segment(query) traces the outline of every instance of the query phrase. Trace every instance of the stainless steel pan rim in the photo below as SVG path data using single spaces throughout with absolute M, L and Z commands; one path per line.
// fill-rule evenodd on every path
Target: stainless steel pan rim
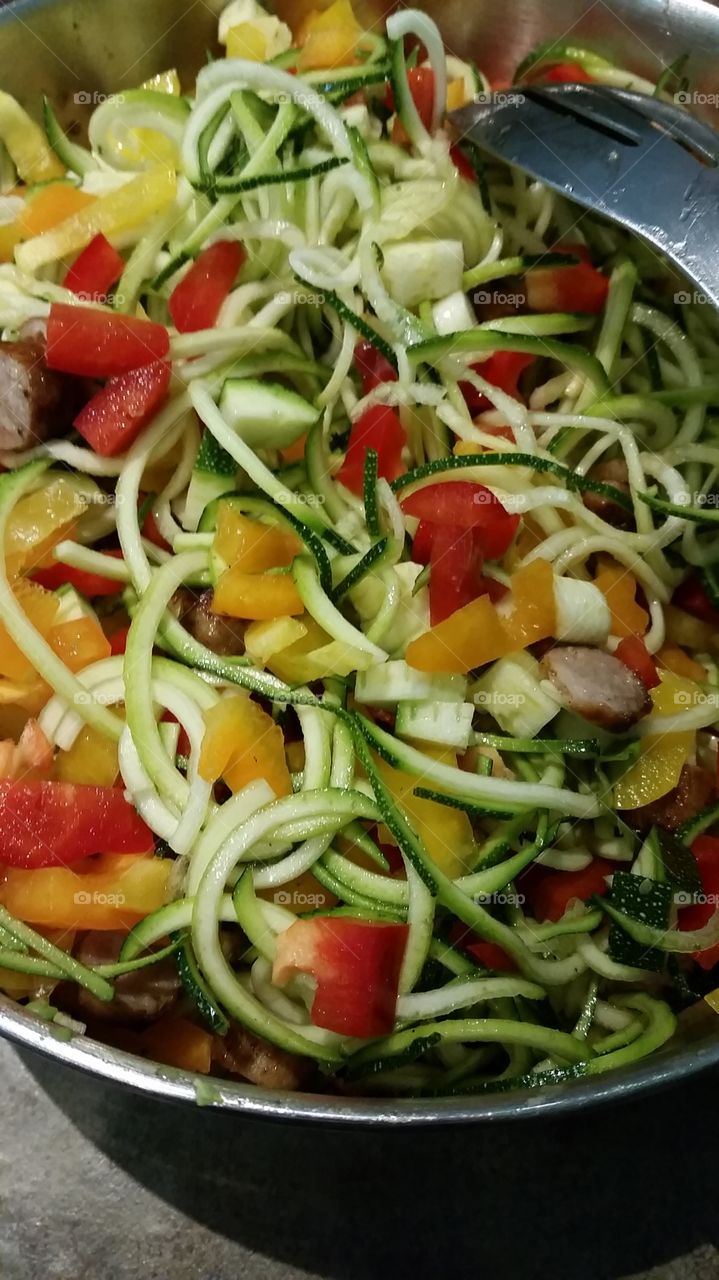
M 442 1099 L 374 1099 L 286 1093 L 203 1077 L 157 1065 L 82 1036 L 59 1038 L 57 1030 L 0 995 L 0 1033 L 17 1044 L 77 1070 L 163 1100 L 209 1105 L 238 1115 L 329 1124 L 402 1127 L 494 1121 L 563 1114 L 600 1103 L 628 1099 L 678 1081 L 719 1063 L 719 1033 L 681 1046 L 672 1046 L 629 1068 L 541 1089 Z M 57 103 L 67 123 L 83 114 L 76 104 L 139 82 L 166 66 L 177 65 L 188 82 L 213 41 L 214 23 L 225 0 L 131 0 L 15 0 L 0 11 L 0 85 L 36 112 L 42 91 Z M 693 84 L 700 90 L 715 90 L 719 37 L 719 8 L 703 0 L 612 0 L 611 6 L 580 0 L 505 0 L 501 6 L 490 0 L 417 0 L 438 22 L 453 53 L 472 55 L 477 29 L 482 29 L 482 67 L 500 79 L 509 76 L 518 59 L 548 37 L 584 42 L 650 76 L 690 49 Z M 716 94 L 712 91 L 697 111 L 717 121 Z M 293 0 L 264 0 L 279 9 Z M 375 0 L 379 7 L 389 8 L 390 0 Z
M 454 1125 L 462 1123 L 510 1120 L 565 1114 L 604 1102 L 626 1100 L 640 1093 L 660 1089 L 719 1063 L 719 1036 L 660 1053 L 634 1067 L 559 1085 L 490 1095 L 424 1099 L 343 1098 L 339 1096 L 283 1092 L 208 1077 L 161 1066 L 80 1035 L 60 1039 L 57 1030 L 0 996 L 0 1032 L 20 1046 L 36 1050 L 62 1064 L 162 1100 L 218 1108 L 244 1116 L 350 1126 Z

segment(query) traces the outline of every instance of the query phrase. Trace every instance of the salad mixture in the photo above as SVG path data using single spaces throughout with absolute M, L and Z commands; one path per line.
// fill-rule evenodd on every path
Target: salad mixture
M 474 66 L 447 54 L 430 18 L 407 9 L 367 32 L 344 0 L 289 27 L 251 0 L 233 0 L 220 19 L 220 47 L 189 88 L 172 71 L 95 104 L 85 147 L 44 103 L 44 130 L 8 95 L 0 92 L 0 832 L 0 989 L 66 1035 L 87 1033 L 166 1065 L 288 1089 L 426 1095 L 540 1085 L 633 1063 L 676 1036 L 687 1011 L 719 1009 L 719 788 L 719 423 L 718 316 L 647 247 L 453 137 L 446 112 L 493 88 Z M 596 81 L 670 97 L 685 87 L 677 65 L 654 86 L 584 49 L 551 44 L 523 60 L 507 93 L 543 80 Z

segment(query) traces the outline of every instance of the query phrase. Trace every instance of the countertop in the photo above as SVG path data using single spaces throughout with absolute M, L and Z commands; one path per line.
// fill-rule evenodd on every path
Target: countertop
M 151 1101 L 0 1044 L 0 1069 L 4 1086 L 0 1156 L 0 1277 L 4 1280 L 289 1280 L 305 1276 L 357 1280 L 398 1277 L 422 1280 L 448 1276 L 515 1280 L 718 1280 L 719 1200 L 714 1180 L 719 1137 L 719 1073 L 713 1070 L 662 1093 L 561 1119 L 495 1123 L 465 1128 L 382 1132 L 323 1129 L 247 1120 Z

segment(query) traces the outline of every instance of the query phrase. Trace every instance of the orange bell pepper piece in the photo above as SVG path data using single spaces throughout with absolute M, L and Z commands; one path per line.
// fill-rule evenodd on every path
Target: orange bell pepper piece
M 621 637 L 634 635 L 641 636 L 645 634 L 649 619 L 648 613 L 636 602 L 637 580 L 625 567 L 610 559 L 602 561 L 599 571 L 594 580 L 595 584 L 605 596 L 611 613 L 611 634 Z
M 656 656 L 660 666 L 677 675 L 685 677 L 700 684 L 705 683 L 707 676 L 706 668 L 701 664 L 690 657 L 684 650 L 677 646 L 665 645 L 658 652 Z
M 302 549 L 302 543 L 296 535 L 278 525 L 267 524 L 249 518 L 234 510 L 231 504 L 226 502 L 219 505 L 217 528 L 213 544 L 214 551 L 228 566 L 237 568 L 246 573 L 262 573 L 268 569 L 289 566 Z
M 328 9 L 320 13 L 314 12 L 306 19 L 298 33 L 298 42 L 302 47 L 299 62 L 301 71 L 345 65 L 354 61 L 356 47 L 363 32 L 354 14 L 350 0 L 335 0 Z
M 4 543 L 8 576 L 13 577 L 22 572 L 32 572 L 53 563 L 51 556 L 52 549 L 59 541 L 71 536 L 76 522 L 87 510 L 87 498 L 61 475 L 57 475 L 39 489 L 21 498 L 11 513 L 6 530 Z
M 145 1029 L 140 1036 L 140 1048 L 152 1059 L 173 1067 L 202 1074 L 208 1074 L 211 1066 L 213 1038 L 211 1033 L 184 1018 L 178 1017 L 164 1017 Z
M 163 906 L 167 900 L 169 875 L 173 865 L 171 860 L 130 854 L 106 854 L 93 856 L 71 869 L 60 867 L 25 870 L 6 868 L 0 886 L 0 902 L 17 918 L 31 924 L 53 928 L 93 930 L 128 930 L 146 916 Z
M 44 636 L 48 635 L 55 619 L 59 605 L 55 595 L 36 584 L 22 580 L 15 583 L 13 590 L 18 603 L 34 627 Z M 36 676 L 35 669 L 30 661 L 14 642 L 0 620 L 0 675 L 15 681 L 25 682 L 34 680 Z
M 64 181 L 50 183 L 28 199 L 24 210 L 17 220 L 21 238 L 31 238 L 53 228 L 67 218 L 94 203 L 97 198 Z
M 464 673 L 553 635 L 556 623 L 552 567 L 545 561 L 538 558 L 512 575 L 512 611 L 500 614 L 487 596 L 480 596 L 410 643 L 404 656 L 407 663 L 419 670 Z
M 110 656 L 111 645 L 98 623 L 92 617 L 83 617 L 52 626 L 48 639 L 52 647 L 73 673 L 79 671 L 90 664 Z
M 221 576 L 213 593 L 212 612 L 249 620 L 266 620 L 284 615 L 295 616 L 304 613 L 304 605 L 291 576 L 286 573 L 248 573 L 237 567 L 231 567 Z
M 266 780 L 278 797 L 291 794 L 292 784 L 285 757 L 284 736 L 281 729 L 267 712 L 248 696 L 238 694 L 223 698 L 205 713 L 206 728 L 200 753 L 199 773 L 207 781 L 214 782 L 221 776 L 232 791 L 237 792 L 250 782 L 262 778 Z

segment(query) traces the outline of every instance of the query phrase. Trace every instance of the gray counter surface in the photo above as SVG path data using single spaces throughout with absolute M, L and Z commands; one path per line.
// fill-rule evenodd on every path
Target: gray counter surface
M 309 1275 L 335 1280 L 378 1280 L 385 1277 L 513 1280 L 719 1280 L 719 1195 L 715 1184 L 719 1138 L 718 1073 L 712 1072 L 652 1097 L 557 1120 L 411 1132 L 348 1131 L 262 1123 L 149 1101 L 0 1044 L 3 1097 L 0 1154 L 0 1277 L 4 1280 L 289 1280 Z

